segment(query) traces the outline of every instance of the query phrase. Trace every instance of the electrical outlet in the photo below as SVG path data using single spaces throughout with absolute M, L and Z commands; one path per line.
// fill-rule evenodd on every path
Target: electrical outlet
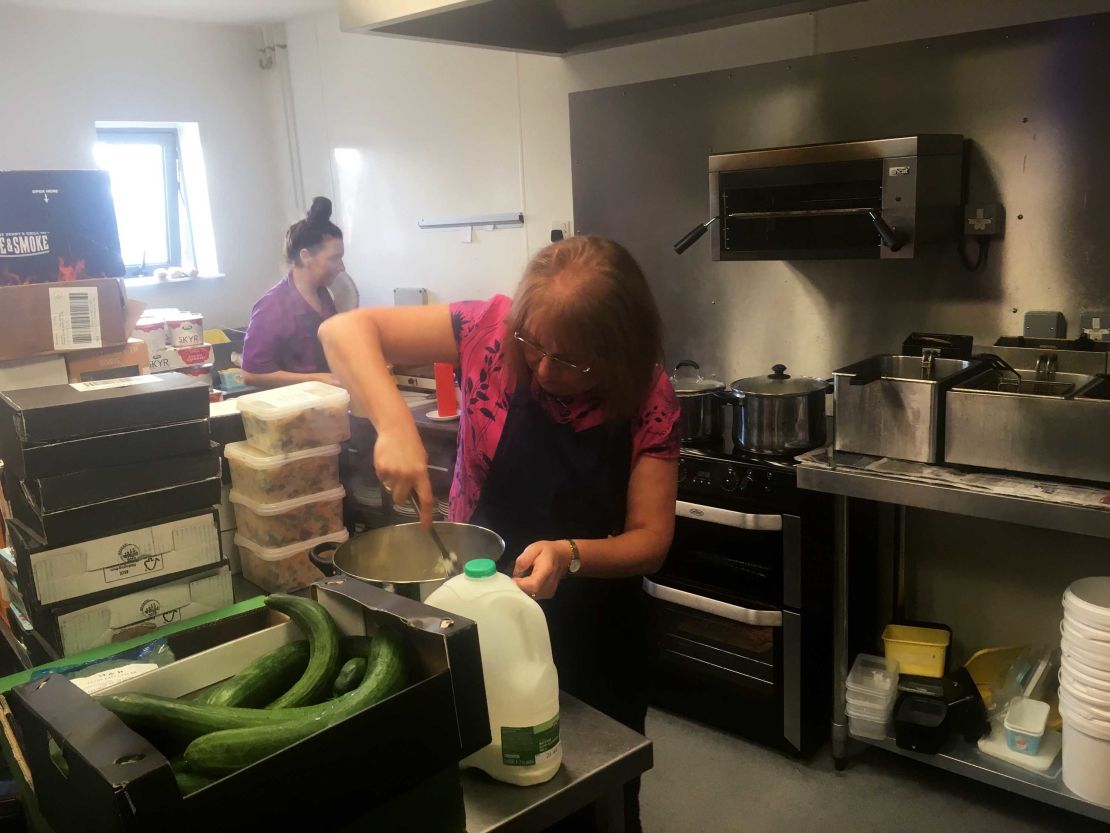
M 1080 331 L 1095 341 L 1110 341 L 1110 310 L 1102 310 L 1100 311 L 1081 311 L 1080 316 Z
M 1000 204 L 970 204 L 965 206 L 964 231 L 965 235 L 976 237 L 989 237 L 1002 236 L 1004 232 L 1005 218 L 1004 207 Z
M 550 238 L 553 243 L 571 236 L 571 225 L 569 221 L 554 221 L 552 225 Z

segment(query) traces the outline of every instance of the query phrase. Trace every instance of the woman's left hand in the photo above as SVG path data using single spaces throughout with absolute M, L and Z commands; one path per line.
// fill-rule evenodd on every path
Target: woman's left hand
M 560 581 L 568 571 L 572 555 L 569 543 L 565 541 L 539 541 L 528 546 L 516 560 L 513 573 L 514 579 L 519 587 L 534 598 L 546 599 L 554 596 Z

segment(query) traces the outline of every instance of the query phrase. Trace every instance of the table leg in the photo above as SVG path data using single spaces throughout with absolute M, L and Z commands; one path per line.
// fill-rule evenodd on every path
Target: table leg
M 594 818 L 594 830 L 598 833 L 622 833 L 625 829 L 624 809 L 625 803 L 623 786 L 602 796 L 593 804 Z
M 849 736 L 847 723 L 845 682 L 848 674 L 849 652 L 849 587 L 848 578 L 849 556 L 849 498 L 837 495 L 834 500 L 834 526 L 835 548 L 833 656 L 834 664 L 834 691 L 831 730 L 831 746 L 834 763 L 837 770 L 843 769 L 848 753 Z

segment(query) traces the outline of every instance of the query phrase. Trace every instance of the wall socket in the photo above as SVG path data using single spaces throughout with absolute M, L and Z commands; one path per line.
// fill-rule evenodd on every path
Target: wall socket
M 1094 311 L 1081 311 L 1080 316 L 1080 331 L 1095 341 L 1110 341 L 1110 310 L 1096 310 Z
M 551 234 L 550 238 L 553 243 L 571 236 L 571 225 L 569 221 L 553 221 L 551 229 Z

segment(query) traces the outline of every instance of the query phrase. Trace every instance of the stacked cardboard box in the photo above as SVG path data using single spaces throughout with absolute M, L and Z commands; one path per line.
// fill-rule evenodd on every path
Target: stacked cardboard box
M 4 492 L 11 506 L 8 528 L 16 575 L 4 577 L 11 587 L 8 622 L 22 613 L 40 637 L 61 656 L 120 641 L 165 624 L 231 604 L 231 579 L 221 550 L 216 505 L 220 503 L 221 462 L 209 439 L 207 385 L 177 373 L 83 382 L 0 393 L 0 456 L 4 461 Z

